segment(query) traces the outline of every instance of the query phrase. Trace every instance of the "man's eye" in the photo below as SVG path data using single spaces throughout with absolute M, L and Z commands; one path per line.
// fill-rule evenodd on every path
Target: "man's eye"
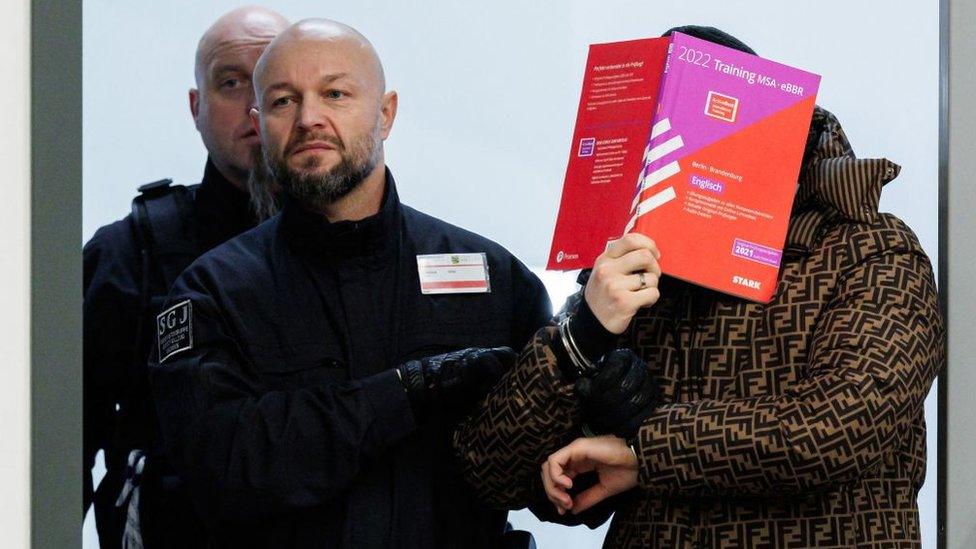
M 274 107 L 280 107 L 288 105 L 291 101 L 290 97 L 284 96 L 286 97 L 280 97 L 272 101 L 271 106 Z
M 242 80 L 235 78 L 224 80 L 221 84 L 221 88 L 231 89 L 239 88 L 242 84 Z
M 335 100 L 340 99 L 345 96 L 345 93 L 339 90 L 330 90 L 326 93 L 327 98 Z

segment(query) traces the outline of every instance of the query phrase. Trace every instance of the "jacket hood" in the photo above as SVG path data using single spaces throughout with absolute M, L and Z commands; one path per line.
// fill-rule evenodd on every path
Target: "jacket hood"
M 814 110 L 799 179 L 799 183 L 787 237 L 787 248 L 810 249 L 822 223 L 829 217 L 839 216 L 849 221 L 870 223 L 876 221 L 882 187 L 896 177 L 901 167 L 885 158 L 869 159 L 857 158 L 837 118 L 827 110 L 817 106 Z

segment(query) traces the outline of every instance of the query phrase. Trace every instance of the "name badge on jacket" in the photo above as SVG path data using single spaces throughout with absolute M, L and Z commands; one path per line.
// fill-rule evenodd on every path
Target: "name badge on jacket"
M 460 253 L 458 254 L 430 254 L 417 256 L 418 269 L 422 294 L 490 293 L 490 277 L 485 253 Z

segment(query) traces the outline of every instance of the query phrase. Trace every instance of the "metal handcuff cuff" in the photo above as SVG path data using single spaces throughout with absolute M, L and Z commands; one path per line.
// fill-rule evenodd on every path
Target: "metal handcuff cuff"
M 598 370 L 595 364 L 586 357 L 580 350 L 573 337 L 569 327 L 569 323 L 573 315 L 568 313 L 558 324 L 558 330 L 563 346 L 569 359 L 577 373 L 581 377 L 588 377 L 594 375 Z M 599 435 L 590 428 L 586 422 L 580 426 L 584 436 L 588 438 Z
M 569 328 L 569 323 L 574 314 L 568 314 L 558 323 L 558 329 L 563 346 L 575 369 L 580 377 L 586 377 L 595 374 L 598 370 L 595 364 L 584 355 L 576 343 Z M 642 290 L 647 287 L 645 272 L 634 273 L 638 276 L 640 286 L 637 290 Z
M 586 357 L 581 351 L 575 341 L 569 328 L 569 323 L 573 316 L 572 314 L 567 314 L 558 325 L 558 329 L 562 344 L 573 366 L 580 377 L 588 377 L 596 373 L 598 369 L 595 364 Z
M 573 316 L 572 314 L 568 314 L 558 323 L 558 329 L 563 346 L 573 366 L 580 377 L 587 377 L 593 375 L 599 370 L 596 365 L 583 354 L 576 343 L 569 328 L 569 323 Z M 585 421 L 580 427 L 585 437 L 589 438 L 599 436 Z M 647 287 L 645 275 L 643 272 L 636 273 L 640 284 L 639 291 Z M 636 457 L 637 455 L 635 440 L 628 440 L 627 445 Z

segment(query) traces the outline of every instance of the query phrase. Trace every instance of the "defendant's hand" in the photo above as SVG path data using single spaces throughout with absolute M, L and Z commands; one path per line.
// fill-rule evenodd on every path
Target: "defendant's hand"
M 640 308 L 654 304 L 659 298 L 658 283 L 661 273 L 658 261 L 660 254 L 654 241 L 644 235 L 631 232 L 615 242 L 602 254 L 596 260 L 584 292 L 586 302 L 601 324 L 609 331 L 615 334 L 621 334 L 626 330 L 632 318 Z
M 542 481 L 548 498 L 555 506 L 560 515 L 568 511 L 577 514 L 586 510 L 605 499 L 628 490 L 637 486 L 638 462 L 635 455 L 622 439 L 611 436 L 581 438 L 552 454 L 542 465 Z M 572 498 L 567 491 L 573 487 L 573 480 L 578 474 L 595 471 L 599 480 L 596 484 Z

